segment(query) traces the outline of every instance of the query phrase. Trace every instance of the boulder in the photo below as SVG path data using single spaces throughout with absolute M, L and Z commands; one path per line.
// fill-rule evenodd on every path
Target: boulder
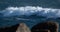
M 41 32 L 39 31 L 44 32 L 42 31 L 46 32 L 47 29 L 47 32 L 51 31 L 49 32 L 58 32 L 59 24 L 56 22 L 50 21 L 46 21 L 48 22 L 43 22 L 39 23 L 36 25 L 32 27 L 31 31 L 34 32 Z M 48 31 L 48 30 L 49 30 L 49 31 Z
M 27 25 L 24 23 L 20 23 L 16 31 L 17 32 L 31 32 Z

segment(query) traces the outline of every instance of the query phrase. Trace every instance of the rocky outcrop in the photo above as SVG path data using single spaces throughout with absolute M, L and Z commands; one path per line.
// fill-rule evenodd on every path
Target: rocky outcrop
M 0 32 L 16 32 L 16 30 L 19 25 L 18 23 L 17 25 L 16 25 L 9 27 L 0 28 Z
M 16 31 L 17 32 L 31 32 L 29 28 L 27 27 L 25 23 L 20 23 Z
M 58 32 L 59 24 L 55 22 L 51 21 L 47 21 L 49 22 L 43 22 L 38 24 L 33 27 L 32 27 L 31 31 L 33 32 Z M 50 31 L 48 31 L 48 30 L 49 30 Z
M 59 24 L 55 22 L 50 21 L 46 22 L 43 22 L 36 25 L 32 27 L 31 31 L 25 23 L 21 23 L 10 27 L 0 28 L 0 32 L 58 32 Z
M 0 28 L 0 32 L 31 32 L 29 28 L 27 27 L 25 23 L 21 23 L 10 27 Z

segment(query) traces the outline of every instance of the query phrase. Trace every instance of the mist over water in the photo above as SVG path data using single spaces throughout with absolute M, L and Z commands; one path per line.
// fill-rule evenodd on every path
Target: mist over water
M 34 6 L 27 6 L 23 7 L 9 7 L 2 11 L 0 11 L 0 13 L 4 14 L 2 15 L 6 17 L 13 16 L 20 16 L 21 15 L 30 16 L 34 14 L 38 15 L 39 16 L 53 17 L 60 17 L 60 9 L 47 8 L 45 8 L 37 6 L 36 7 Z

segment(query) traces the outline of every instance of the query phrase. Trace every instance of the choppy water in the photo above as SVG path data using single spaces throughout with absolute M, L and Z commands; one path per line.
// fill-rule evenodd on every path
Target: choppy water
M 58 19 L 60 16 L 60 9 L 47 8 L 43 8 L 38 6 L 37 7 L 33 6 L 27 6 L 23 7 L 8 7 L 4 10 L 0 11 L 0 27 L 10 27 L 10 26 L 18 24 L 22 22 L 26 23 L 31 29 L 34 25 L 35 25 L 41 22 L 43 22 L 47 20 L 54 20 L 58 22 L 60 25 L 60 19 Z
M 21 22 L 24 22 L 31 28 L 38 23 L 42 22 L 46 20 L 55 20 L 60 24 L 60 19 L 56 19 L 60 17 L 60 9 L 59 10 L 58 8 L 60 8 L 60 4 L 60 0 L 0 0 L 0 11 L 1 9 L 0 14 L 0 27 L 5 27 L 9 26 L 9 27 L 13 25 L 15 25 Z M 29 18 L 29 16 L 31 16 L 32 14 L 33 16 Z M 57 8 L 57 9 L 52 9 L 54 8 Z M 43 16 L 45 17 L 40 17 Z M 46 8 L 43 8 L 44 7 Z M 22 16 L 21 17 L 21 15 L 22 15 Z M 37 15 L 37 16 L 36 17 L 36 15 Z M 13 16 L 15 17 L 12 17 Z M 6 17 L 7 17 L 7 18 L 6 19 Z M 49 18 L 50 18 L 51 19 L 49 19 Z M 60 26 L 60 25 L 59 25 L 59 26 Z

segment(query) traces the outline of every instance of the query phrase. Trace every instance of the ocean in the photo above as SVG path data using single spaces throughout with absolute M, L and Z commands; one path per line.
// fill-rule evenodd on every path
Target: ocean
M 22 22 L 26 23 L 26 24 L 30 29 L 35 25 L 41 22 L 52 20 L 53 20 L 59 23 L 60 24 L 60 9 L 56 9 L 48 8 L 44 8 L 37 6 L 38 7 L 32 6 L 27 6 L 23 7 L 8 7 L 4 10 L 0 11 L 0 28 L 5 27 L 10 27 L 14 25 L 18 24 Z M 60 30 L 60 29 L 59 28 L 59 30 Z M 60 26 L 60 25 L 59 25 L 59 26 Z
M 35 25 L 41 22 L 48 21 L 49 20 L 53 20 L 59 23 L 60 24 L 60 0 L 0 0 L 0 27 L 10 27 L 14 25 L 18 24 L 22 22 L 26 23 L 27 25 L 30 29 Z M 60 28 L 59 29 L 60 31 Z M 60 26 L 60 25 L 59 25 L 59 26 Z

